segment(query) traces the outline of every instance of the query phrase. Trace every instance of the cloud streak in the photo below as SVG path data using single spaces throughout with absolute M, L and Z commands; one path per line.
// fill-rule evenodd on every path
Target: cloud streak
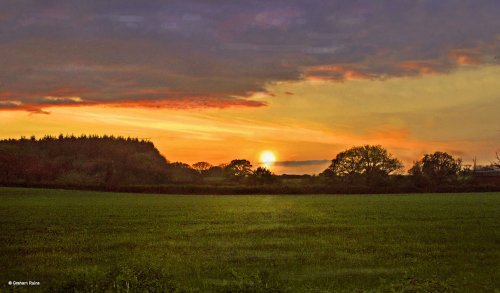
M 328 163 L 332 161 L 330 160 L 295 160 L 293 161 L 277 161 L 273 164 L 274 166 L 287 167 L 297 167 L 310 166 L 323 165 Z

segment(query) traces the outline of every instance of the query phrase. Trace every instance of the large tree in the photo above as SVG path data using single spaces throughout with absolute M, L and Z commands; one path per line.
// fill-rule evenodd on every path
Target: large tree
M 254 183 L 259 184 L 267 184 L 272 183 L 276 181 L 276 178 L 274 174 L 268 169 L 264 167 L 259 167 L 252 173 L 251 177 L 251 181 Z
M 379 145 L 367 145 L 354 147 L 339 153 L 332 161 L 331 165 L 325 170 L 323 174 L 328 174 L 332 176 L 351 179 L 362 178 L 369 182 L 376 178 L 384 177 L 394 172 L 402 170 L 403 164 L 396 158 L 389 154 L 386 149 Z
M 252 174 L 252 167 L 251 163 L 247 160 L 243 159 L 239 159 L 235 160 L 232 160 L 224 169 L 227 176 L 231 179 L 239 180 L 248 176 Z
M 210 163 L 202 161 L 195 163 L 192 166 L 192 168 L 202 174 L 204 173 L 212 167 L 212 165 Z
M 425 154 L 421 160 L 416 162 L 412 168 L 408 172 L 416 178 L 421 177 L 422 176 L 435 183 L 442 183 L 456 177 L 461 169 L 461 159 L 455 158 L 449 154 L 445 152 L 438 151 L 432 154 Z

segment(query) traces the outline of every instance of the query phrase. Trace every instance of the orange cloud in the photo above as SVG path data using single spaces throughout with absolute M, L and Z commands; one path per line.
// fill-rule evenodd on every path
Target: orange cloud
M 43 109 L 54 107 L 102 106 L 132 108 L 159 108 L 182 109 L 211 108 L 246 107 L 259 107 L 266 106 L 265 102 L 258 101 L 235 97 L 227 98 L 220 98 L 216 95 L 212 96 L 200 96 L 186 97 L 166 94 L 160 90 L 154 89 L 141 89 L 128 95 L 143 97 L 141 98 L 117 99 L 107 101 L 90 99 L 86 99 L 76 95 L 68 96 L 61 95 L 64 93 L 73 93 L 73 89 L 67 89 L 63 88 L 49 92 L 52 94 L 39 94 L 40 98 L 25 100 L 19 100 L 15 98 L 19 94 L 14 94 L 7 92 L 0 92 L 0 111 L 16 110 L 26 111 L 34 113 L 49 114 Z
M 306 68 L 305 73 L 305 78 L 311 80 L 337 81 L 341 82 L 349 80 L 368 79 L 372 77 L 370 75 L 359 70 L 358 70 L 344 66 L 334 65 L 322 65 L 318 66 L 313 66 Z
M 447 54 L 454 59 L 458 64 L 463 65 L 470 65 L 479 64 L 479 61 L 473 54 L 464 52 L 456 51 L 452 51 Z
M 211 97 L 204 97 L 202 98 L 198 97 L 196 98 L 177 100 L 147 100 L 125 101 L 115 101 L 108 103 L 99 103 L 100 105 L 116 107 L 124 107 L 155 108 L 185 109 L 206 108 L 217 108 L 240 107 L 261 107 L 267 105 L 263 102 L 241 99 L 234 99 L 222 100 Z
M 439 66 L 440 65 L 435 62 L 427 61 L 408 61 L 398 64 L 397 66 L 406 70 L 413 73 L 422 74 L 433 74 L 442 73 L 442 70 L 438 70 Z

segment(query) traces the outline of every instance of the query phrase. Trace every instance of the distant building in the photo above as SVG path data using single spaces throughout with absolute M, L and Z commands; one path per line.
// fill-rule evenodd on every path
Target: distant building
M 481 184 L 489 184 L 496 185 L 500 186 L 500 167 L 496 166 L 487 166 L 489 167 L 484 167 L 474 170 L 473 175 L 476 181 L 477 182 Z

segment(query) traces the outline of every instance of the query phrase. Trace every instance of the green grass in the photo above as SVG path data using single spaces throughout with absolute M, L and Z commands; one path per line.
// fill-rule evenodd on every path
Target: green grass
M 41 290 L 53 292 L 99 292 L 103 291 L 158 292 L 172 291 L 185 292 L 329 292 L 333 291 L 440 292 L 494 292 L 500 289 L 500 193 L 395 195 L 301 196 L 185 196 L 129 194 L 14 188 L 0 188 L 0 291 Z M 25 281 L 32 280 L 42 282 L 38 288 L 7 286 L 7 280 Z

